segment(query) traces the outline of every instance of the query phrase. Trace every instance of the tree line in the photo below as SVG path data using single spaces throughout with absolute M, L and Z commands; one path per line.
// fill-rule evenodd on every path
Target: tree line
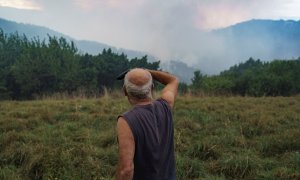
M 119 73 L 131 68 L 140 67 L 157 70 L 159 69 L 160 61 L 152 62 L 148 62 L 147 57 L 128 59 L 126 55 L 114 53 L 111 49 L 105 49 L 97 55 L 83 54 L 79 53 L 74 43 L 68 41 L 64 38 L 60 38 L 48 36 L 48 40 L 41 40 L 37 38 L 29 39 L 24 35 L 20 35 L 17 33 L 7 35 L 0 28 L 0 99 L 31 99 L 38 95 L 51 95 L 55 93 L 71 93 L 80 91 L 87 96 L 93 96 L 102 92 L 104 87 L 111 89 L 121 89 L 122 82 L 114 80 Z M 275 60 L 271 62 L 264 62 L 258 59 L 249 58 L 246 62 L 235 65 L 217 75 L 208 76 L 199 71 L 195 71 L 190 85 L 181 82 L 179 86 L 179 92 L 184 93 L 191 92 L 195 94 L 203 93 L 214 95 L 228 95 L 257 96 L 286 96 L 300 94 L 300 58 L 291 60 Z
M 70 93 L 78 91 L 83 91 L 88 96 L 102 91 L 103 87 L 112 88 L 121 87 L 121 83 L 115 80 L 118 74 L 130 68 L 139 67 L 158 70 L 160 61 L 152 62 L 148 62 L 147 57 L 128 59 L 126 55 L 114 53 L 111 49 L 105 49 L 97 55 L 84 54 L 80 54 L 73 42 L 69 42 L 64 38 L 60 38 L 48 36 L 48 40 L 42 40 L 35 38 L 29 40 L 26 36 L 15 33 L 7 35 L 0 28 L 0 99 L 31 99 L 36 95 L 52 94 L 57 92 Z
M 208 94 L 233 94 L 245 96 L 288 96 L 293 95 L 300 94 L 300 56 L 298 59 L 288 60 L 275 60 L 271 62 L 263 62 L 258 59 L 249 58 L 246 62 L 238 64 L 233 66 L 227 70 L 222 72 L 218 75 L 208 76 L 201 73 L 201 71 L 195 71 L 191 87 L 194 93 L 200 92 L 204 92 Z

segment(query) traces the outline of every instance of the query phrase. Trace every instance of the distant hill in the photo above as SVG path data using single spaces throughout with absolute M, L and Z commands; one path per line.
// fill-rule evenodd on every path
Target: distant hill
M 255 20 L 255 19 L 236 24 L 225 28 L 216 29 L 208 32 L 199 32 L 198 47 L 194 48 L 192 54 L 194 58 L 194 66 L 199 68 L 203 72 L 209 74 L 217 74 L 235 64 L 244 62 L 251 57 L 255 59 L 259 59 L 263 61 L 271 61 L 275 59 L 297 59 L 300 55 L 300 21 L 288 20 Z
M 50 29 L 46 27 L 38 26 L 29 24 L 19 23 L 12 21 L 7 20 L 0 18 L 0 28 L 6 33 L 13 33 L 17 32 L 22 35 L 23 34 L 24 34 L 29 38 L 33 38 L 40 37 L 38 38 L 42 40 L 44 39 L 48 39 L 48 35 L 53 36 L 59 37 L 63 37 L 70 41 L 73 41 L 76 45 L 80 53 L 87 53 L 95 55 L 99 53 L 104 49 L 106 49 L 111 48 L 113 52 L 119 53 L 119 54 L 123 53 L 126 54 L 129 59 L 137 57 L 139 58 L 144 56 L 147 55 L 149 60 L 150 61 L 154 61 L 158 59 L 153 56 L 149 55 L 146 54 L 148 53 L 138 51 L 130 50 L 123 48 L 116 48 L 116 47 L 94 41 L 82 40 L 78 40 L 75 38 L 69 36 Z
M 264 60 L 283 59 L 298 58 L 300 55 L 300 21 L 286 20 L 252 20 L 244 22 L 225 28 L 216 30 L 211 32 L 214 35 L 223 39 L 224 44 L 228 47 L 229 51 L 233 52 L 236 57 L 241 57 L 243 56 L 248 58 L 254 56 Z M 247 60 L 245 59 L 239 59 L 242 60 Z

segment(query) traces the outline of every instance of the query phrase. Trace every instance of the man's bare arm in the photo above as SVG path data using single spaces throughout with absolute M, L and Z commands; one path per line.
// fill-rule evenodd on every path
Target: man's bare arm
M 133 177 L 134 169 L 134 165 L 133 161 L 135 150 L 135 144 L 133 135 L 131 130 L 129 126 L 123 117 L 118 118 L 117 129 L 118 136 L 119 150 L 119 157 L 117 171 L 117 180 L 131 180 Z
M 161 83 L 165 85 L 164 89 L 162 91 L 162 98 L 166 100 L 172 108 L 173 108 L 175 101 L 176 96 L 177 96 L 179 81 L 177 77 L 173 75 L 169 74 L 165 72 L 152 70 L 148 70 L 151 74 L 153 78 L 154 79 Z

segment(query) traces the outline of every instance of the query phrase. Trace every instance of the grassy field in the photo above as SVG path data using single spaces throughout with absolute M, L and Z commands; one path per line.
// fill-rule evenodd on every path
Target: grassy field
M 179 97 L 174 110 L 175 136 L 175 147 L 178 179 L 300 179 L 300 96 L 295 97 L 265 97 L 261 98 L 239 97 Z M 115 127 L 117 115 L 129 109 L 130 106 L 125 99 L 110 99 L 106 97 L 98 99 L 41 100 L 33 101 L 12 101 L 0 102 L 0 179 L 113 179 L 117 162 L 117 144 Z

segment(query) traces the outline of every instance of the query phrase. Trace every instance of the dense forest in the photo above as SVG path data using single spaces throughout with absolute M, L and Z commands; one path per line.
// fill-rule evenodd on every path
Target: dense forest
M 127 69 L 137 67 L 141 67 L 158 70 L 161 62 L 148 62 L 147 57 L 130 59 L 124 54 L 113 53 L 111 49 L 105 49 L 97 55 L 84 54 L 80 54 L 73 42 L 69 42 L 64 38 L 53 37 L 49 36 L 47 40 L 41 40 L 37 38 L 29 39 L 24 35 L 19 35 L 18 33 L 6 34 L 0 28 L 0 99 L 31 99 L 36 96 L 45 95 L 51 95 L 55 93 L 69 93 L 80 92 L 88 96 L 93 96 L 102 92 L 104 88 L 113 89 L 121 87 L 121 82 L 115 80 L 117 75 Z M 180 93 L 191 92 L 195 94 L 204 93 L 208 95 L 233 95 L 231 94 L 246 96 L 286 96 L 300 94 L 300 58 L 293 60 L 275 60 L 271 62 L 264 62 L 250 58 L 248 61 L 232 67 L 228 70 L 222 72 L 218 75 L 208 76 L 201 73 L 201 71 L 195 71 L 191 86 L 180 82 Z
M 263 62 L 260 60 L 254 60 L 253 58 L 249 58 L 246 62 L 233 66 L 228 70 L 222 72 L 218 75 L 210 76 L 204 75 L 199 71 L 194 72 L 194 76 L 192 80 L 192 84 L 191 87 L 194 93 L 201 92 L 208 94 L 221 94 L 226 95 L 235 94 L 245 96 L 288 96 L 298 94 L 300 93 L 300 58 L 293 60 L 275 60 L 271 62 Z
M 0 28 L 0 99 L 31 99 L 38 95 L 50 95 L 57 92 L 70 93 L 80 91 L 86 95 L 94 95 L 102 91 L 104 87 L 112 89 L 121 86 L 121 82 L 115 81 L 117 75 L 127 69 L 137 67 L 142 67 L 155 70 L 159 68 L 159 61 L 155 62 L 148 62 L 146 56 L 129 60 L 125 54 L 116 54 L 109 49 L 105 49 L 97 55 L 83 54 L 78 53 L 76 46 L 73 42 L 68 42 L 65 38 L 48 37 L 48 40 L 40 40 L 37 38 L 29 40 L 25 35 L 22 36 L 17 33 L 7 35 Z

